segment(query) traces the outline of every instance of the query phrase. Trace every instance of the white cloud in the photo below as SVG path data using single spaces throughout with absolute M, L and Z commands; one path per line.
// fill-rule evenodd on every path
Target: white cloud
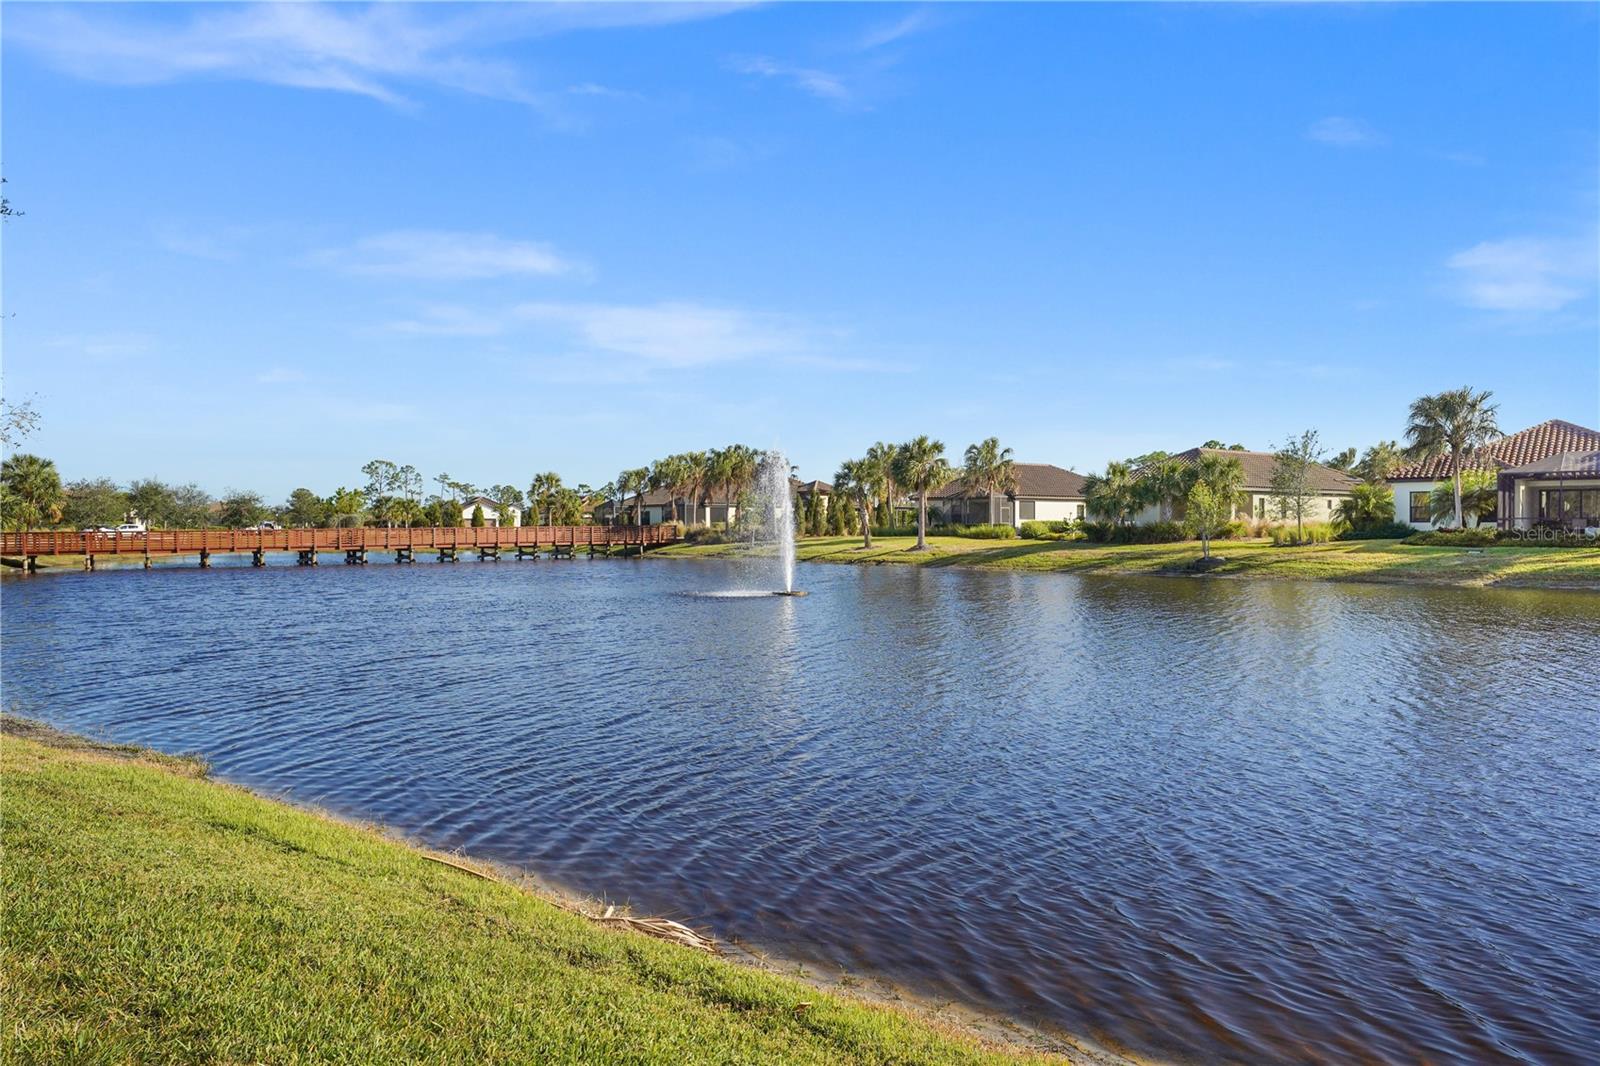
M 518 67 L 484 53 L 516 40 L 578 30 L 654 25 L 715 16 L 740 6 L 724 4 L 540 4 L 470 7 L 376 4 L 371 6 L 270 3 L 246 6 L 202 6 L 178 14 L 158 8 L 136 17 L 115 8 L 42 8 L 7 12 L 7 43 L 29 48 L 63 71 L 88 79 L 124 84 L 153 84 L 191 78 L 224 78 L 363 95 L 393 105 L 408 104 L 402 86 L 430 85 L 483 96 L 543 106 L 547 98 L 527 86 Z
M 1309 139 L 1340 148 L 1369 147 L 1384 143 L 1384 138 L 1365 123 L 1357 119 L 1330 115 L 1315 122 L 1305 132 Z
M 796 354 L 807 348 L 805 332 L 794 320 L 780 315 L 687 303 L 666 302 L 649 305 L 530 303 L 515 308 L 514 317 L 526 322 L 552 324 L 571 332 L 582 344 L 593 350 L 637 357 L 660 366 L 687 367 L 760 357 Z
M 586 272 L 582 265 L 561 257 L 549 244 L 505 239 L 494 234 L 427 230 L 399 230 L 367 237 L 346 249 L 326 249 L 313 255 L 313 261 L 353 274 L 438 280 L 479 280 L 507 276 L 532 275 L 551 276 Z
M 854 44 L 858 50 L 867 51 L 887 45 L 926 29 L 933 22 L 930 14 L 925 8 L 910 13 L 894 21 L 880 25 L 868 30 Z
M 852 102 L 853 94 L 840 75 L 818 69 L 802 67 L 784 63 L 767 56 L 752 55 L 730 57 L 728 61 L 729 68 L 739 73 L 785 81 L 813 96 L 841 104 Z
M 1463 303 L 1480 309 L 1513 312 L 1556 312 L 1585 297 L 1594 287 L 1597 251 L 1597 242 L 1524 237 L 1479 243 L 1448 258 L 1446 265 L 1457 274 L 1456 293 Z

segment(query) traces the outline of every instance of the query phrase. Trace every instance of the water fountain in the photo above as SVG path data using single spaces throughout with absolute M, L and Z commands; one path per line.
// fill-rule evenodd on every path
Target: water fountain
M 786 456 L 779 450 L 773 449 L 765 453 L 759 467 L 759 488 L 763 504 L 764 516 L 776 544 L 777 576 L 780 586 L 773 594 L 785 596 L 800 596 L 806 594 L 794 588 L 794 577 L 796 557 L 793 497 L 790 485 L 790 466 Z

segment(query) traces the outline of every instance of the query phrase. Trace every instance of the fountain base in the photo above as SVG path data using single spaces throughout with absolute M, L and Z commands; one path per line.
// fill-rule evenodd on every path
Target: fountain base
M 771 594 L 775 596 L 794 597 L 802 597 L 809 594 L 803 590 L 791 590 L 789 591 L 776 591 Z

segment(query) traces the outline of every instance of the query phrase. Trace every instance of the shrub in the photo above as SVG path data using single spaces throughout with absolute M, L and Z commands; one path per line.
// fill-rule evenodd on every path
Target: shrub
M 915 536 L 916 530 L 915 526 L 904 527 L 889 525 L 874 524 L 871 528 L 871 534 L 875 537 L 894 537 Z
M 1328 523 L 1313 522 L 1306 523 L 1300 529 L 1290 524 L 1280 524 L 1271 526 L 1268 532 L 1273 544 L 1279 546 L 1326 543 L 1334 539 L 1338 531 L 1336 527 Z
M 1120 525 L 1108 522 L 1093 521 L 1083 523 L 1083 531 L 1089 540 L 1101 543 L 1124 544 L 1136 544 L 1140 545 L 1181 542 L 1188 538 L 1181 523 L 1167 521 L 1136 525 Z
M 1492 527 L 1482 527 L 1456 530 L 1438 530 L 1415 532 L 1405 538 L 1404 543 L 1413 545 L 1436 546 L 1478 547 L 1494 545 L 1497 541 L 1499 531 Z
M 1053 528 L 1053 524 L 1045 521 L 1031 520 L 1021 523 L 1020 536 L 1024 539 L 1043 539 L 1050 535 L 1062 532 Z
M 719 545 L 729 543 L 730 539 L 724 529 L 707 526 L 697 526 L 687 530 L 684 536 L 686 541 L 691 544 Z
M 1351 528 L 1339 533 L 1337 539 L 1342 541 L 1380 539 L 1405 539 L 1417 531 L 1405 523 L 1389 522 L 1362 529 Z
M 1251 538 L 1254 534 L 1253 528 L 1248 521 L 1240 520 L 1233 520 L 1226 524 L 1222 531 L 1214 539 L 1223 539 L 1234 540 Z
M 969 525 L 954 525 L 945 527 L 940 531 L 946 535 L 975 539 L 1014 539 L 1018 532 L 1010 525 L 985 523 Z

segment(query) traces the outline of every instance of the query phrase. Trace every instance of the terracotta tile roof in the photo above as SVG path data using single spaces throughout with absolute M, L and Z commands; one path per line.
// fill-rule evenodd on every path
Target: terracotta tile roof
M 1600 450 L 1600 432 L 1561 420 L 1550 420 L 1527 429 L 1501 438 L 1470 456 L 1463 456 L 1462 469 L 1496 470 L 1501 467 L 1529 465 L 1563 452 L 1585 452 Z M 1388 480 L 1436 480 L 1450 476 L 1450 462 L 1448 453 L 1409 465 L 1391 474 Z
M 1019 498 L 1078 499 L 1083 497 L 1085 478 L 1080 475 L 1055 465 L 1013 462 L 1013 472 L 1017 482 L 1017 489 L 1014 495 Z M 930 498 L 945 499 L 966 497 L 970 493 L 959 479 L 931 493 Z
M 1553 480 L 1577 477 L 1587 478 L 1600 476 L 1600 451 L 1585 452 L 1562 452 L 1538 462 L 1516 467 L 1503 467 L 1500 473 L 1540 480 Z
M 1275 453 L 1219 449 L 1193 448 L 1168 458 L 1187 466 L 1195 466 L 1203 455 L 1214 455 L 1238 459 L 1244 472 L 1243 490 L 1268 491 L 1277 462 Z M 1321 493 L 1345 493 L 1359 483 L 1359 479 L 1321 464 L 1313 464 L 1309 479 L 1311 491 Z

